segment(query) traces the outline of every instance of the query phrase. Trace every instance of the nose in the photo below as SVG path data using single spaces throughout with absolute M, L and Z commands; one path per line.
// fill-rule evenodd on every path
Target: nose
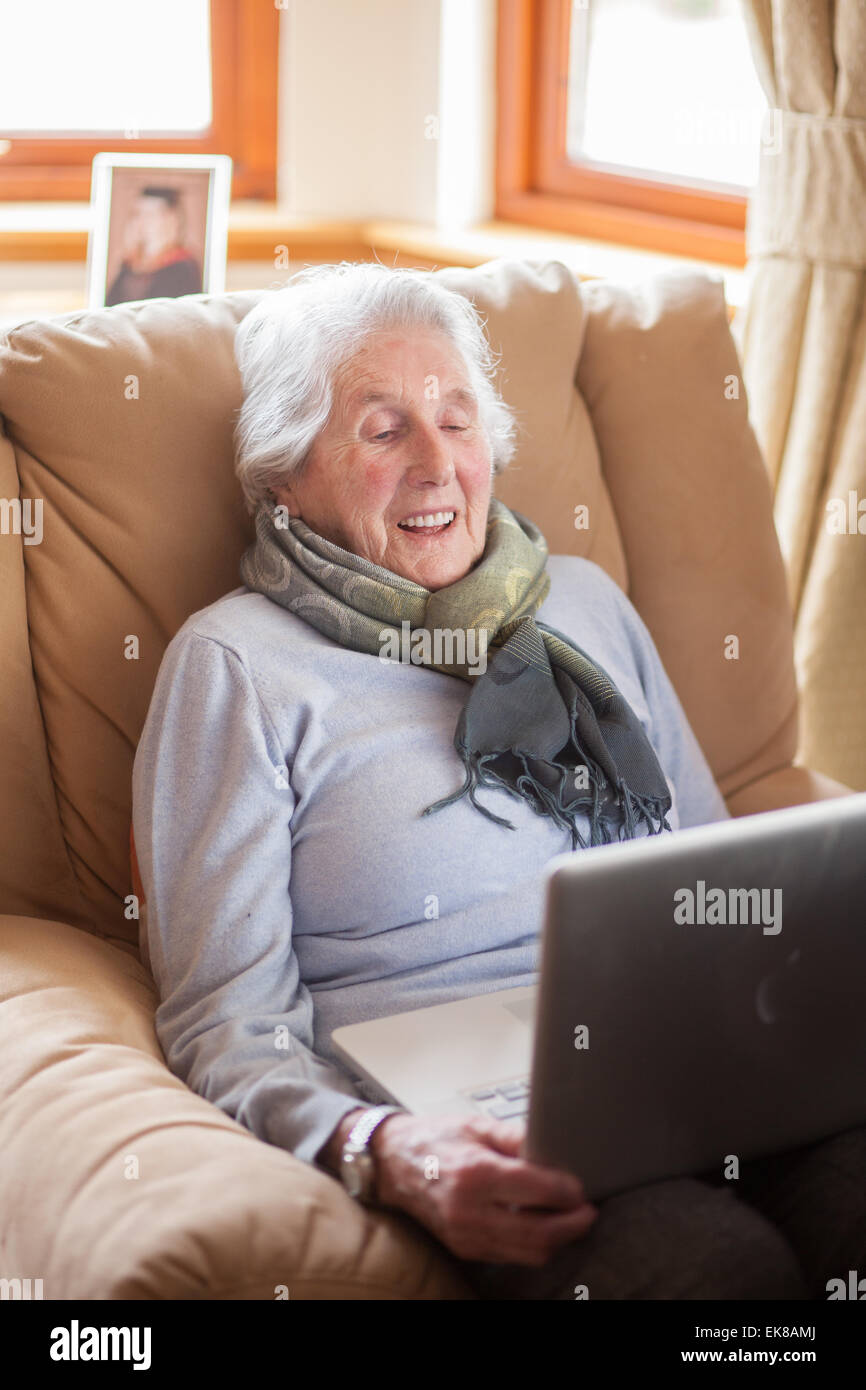
M 412 487 L 421 488 L 431 486 L 441 487 L 449 485 L 455 474 L 455 470 L 450 439 L 435 422 L 416 422 L 411 443 L 411 461 L 406 472 L 407 481 Z

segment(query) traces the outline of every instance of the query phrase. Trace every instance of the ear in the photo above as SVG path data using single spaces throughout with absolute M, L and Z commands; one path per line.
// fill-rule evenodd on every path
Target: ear
M 301 517 L 300 508 L 296 497 L 290 485 L 283 485 L 268 490 L 274 505 L 281 505 L 285 507 L 289 516 L 294 517 Z

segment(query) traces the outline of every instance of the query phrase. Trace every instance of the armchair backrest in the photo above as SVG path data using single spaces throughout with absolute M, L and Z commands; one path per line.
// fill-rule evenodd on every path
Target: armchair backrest
M 242 397 L 232 347 L 236 324 L 267 290 L 148 301 L 23 323 L 0 336 L 0 742 L 0 911 L 55 918 L 133 945 L 139 929 L 123 907 L 131 888 L 129 846 L 132 760 L 165 646 L 188 615 L 239 585 L 238 561 L 253 532 L 233 470 L 232 429 Z M 472 270 L 448 268 L 432 273 L 477 303 L 500 359 L 500 390 L 519 413 L 522 435 L 513 465 L 495 484 L 499 497 L 540 524 L 553 553 L 579 553 L 601 564 L 629 595 L 648 625 L 724 794 L 794 758 L 797 711 L 791 618 L 766 472 L 752 429 L 720 282 L 700 273 L 666 274 L 635 286 L 578 280 L 559 262 L 496 261 Z

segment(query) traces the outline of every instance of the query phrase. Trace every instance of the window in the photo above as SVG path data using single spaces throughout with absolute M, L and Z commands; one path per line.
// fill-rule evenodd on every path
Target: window
M 0 0 L 0 47 L 5 59 L 0 95 L 0 199 L 89 200 L 92 156 L 101 150 L 158 153 L 226 153 L 234 160 L 232 192 L 235 197 L 274 199 L 276 195 L 277 78 L 279 9 L 257 0 L 139 0 L 42 0 L 32 5 L 16 0 Z
M 747 197 L 756 179 L 768 107 L 754 68 L 740 0 L 499 0 L 497 215 L 584 235 L 740 265 L 745 263 L 744 235 Z

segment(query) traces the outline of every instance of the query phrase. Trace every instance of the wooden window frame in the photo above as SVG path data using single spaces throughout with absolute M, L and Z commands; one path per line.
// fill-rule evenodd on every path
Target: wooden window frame
M 745 266 L 746 196 L 609 172 L 568 160 L 566 152 L 566 128 L 571 0 L 498 0 L 497 82 L 496 217 L 537 227 L 737 266 Z
M 279 8 L 266 0 L 210 0 L 213 110 L 211 127 L 200 137 L 152 138 L 146 133 L 130 139 L 108 133 L 96 138 L 25 138 L 9 134 L 10 148 L 0 156 L 0 200 L 89 201 L 91 193 L 91 161 L 98 151 L 163 153 L 228 154 L 233 159 L 232 197 L 274 200 L 276 196 Z

